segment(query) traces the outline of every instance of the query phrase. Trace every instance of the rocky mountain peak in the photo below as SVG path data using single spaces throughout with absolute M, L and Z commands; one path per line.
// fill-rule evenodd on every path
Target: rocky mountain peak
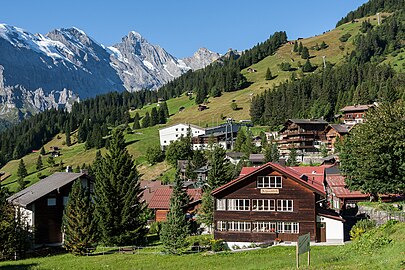
M 199 48 L 194 54 L 192 57 L 189 57 L 182 59 L 186 65 L 190 67 L 194 70 L 200 69 L 205 67 L 211 63 L 215 61 L 221 57 L 222 56 L 218 53 L 213 52 L 203 47 L 204 48 Z

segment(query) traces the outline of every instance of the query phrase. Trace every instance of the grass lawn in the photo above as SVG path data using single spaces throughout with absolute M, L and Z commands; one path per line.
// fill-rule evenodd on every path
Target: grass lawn
M 151 253 L 146 252 L 138 254 L 115 254 L 79 257 L 68 254 L 0 263 L 0 270 L 11 269 L 141 269 L 164 270 L 200 269 L 295 269 L 295 246 L 276 246 L 270 248 L 239 252 L 227 252 L 214 254 L 204 253 L 177 256 Z M 405 269 L 405 223 L 398 223 L 389 227 L 376 229 L 374 234 L 362 236 L 362 242 L 349 243 L 344 246 L 317 246 L 311 247 L 311 267 L 306 267 L 306 254 L 301 255 L 300 260 L 303 269 L 354 269 L 358 270 L 365 269 Z M 391 239 L 390 243 L 380 246 L 379 243 L 387 238 Z

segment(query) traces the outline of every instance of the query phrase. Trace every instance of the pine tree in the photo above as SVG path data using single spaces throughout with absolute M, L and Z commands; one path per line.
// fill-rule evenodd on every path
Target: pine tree
M 139 114 L 138 112 L 135 114 L 133 126 L 133 130 L 140 129 L 141 127 L 139 122 L 140 116 L 139 118 Z
M 41 155 L 45 155 L 46 153 L 44 148 L 42 145 L 40 152 Z
M 13 207 L 7 202 L 7 198 L 9 195 L 7 189 L 0 185 L 0 214 L 1 212 L 0 219 L 0 260 L 11 259 L 14 254 L 15 250 L 15 225 L 14 227 L 15 219 L 15 211 Z
M 303 72 L 312 72 L 314 68 L 313 67 L 309 59 L 307 59 L 307 60 L 303 66 L 302 69 Z
M 237 134 L 237 135 L 234 146 L 234 151 L 241 151 L 242 147 L 245 143 L 246 139 L 246 137 L 245 133 L 243 129 L 240 129 Z
M 159 124 L 165 124 L 167 121 L 164 110 L 162 107 L 159 107 L 158 112 L 159 120 Z
M 277 144 L 278 143 L 272 143 L 271 148 L 272 146 L 272 152 L 271 150 L 272 155 L 271 160 L 273 162 L 279 162 L 280 156 L 279 150 Z
M 309 59 L 310 56 L 309 51 L 307 47 L 303 47 L 301 55 L 302 60 L 303 59 Z
M 272 74 L 269 68 L 267 68 L 265 78 L 267 80 L 272 80 L 273 78 Z
M 166 102 L 162 102 L 160 105 L 160 107 L 164 113 L 166 119 L 168 119 L 170 116 L 168 107 Z
M 290 149 L 290 150 L 288 159 L 286 163 L 287 166 L 297 166 L 298 164 L 297 159 L 296 161 L 297 157 L 297 150 L 294 148 Z
M 299 42 L 298 53 L 301 54 L 303 50 L 303 47 L 302 42 Z
M 169 211 L 167 215 L 167 221 L 163 224 L 162 229 L 160 234 L 160 238 L 163 244 L 164 248 L 168 253 L 175 254 L 179 254 L 183 252 L 188 246 L 186 238 L 189 234 L 189 224 L 186 218 L 186 212 L 189 201 L 188 195 L 182 188 L 182 182 L 179 176 L 179 172 L 177 172 L 176 177 L 175 183 L 172 194 L 170 200 L 170 204 Z
M 41 155 L 39 155 L 37 161 L 36 166 L 36 170 L 38 170 L 38 171 L 42 169 L 43 167 L 43 165 Z
M 144 117 L 142 119 L 142 128 L 146 128 L 150 126 L 151 121 L 149 112 L 146 112 Z
M 109 151 L 105 157 L 98 161 L 98 165 L 94 166 L 95 180 L 96 178 L 95 189 L 96 215 L 98 220 L 100 236 L 103 242 L 108 245 L 118 245 L 139 244 L 144 238 L 146 231 L 146 220 L 145 213 L 146 207 L 144 203 L 140 201 L 141 190 L 139 176 L 133 160 L 126 147 L 124 136 L 121 130 L 114 130 L 109 145 Z
M 76 255 L 83 255 L 88 252 L 88 248 L 94 247 L 96 242 L 96 224 L 93 216 L 94 212 L 94 206 L 90 198 L 90 192 L 82 187 L 81 180 L 76 180 L 73 185 L 69 197 L 68 202 L 64 211 L 62 228 L 63 226 L 64 233 L 64 247 L 70 252 Z
M 66 125 L 66 131 L 65 129 L 66 138 L 65 143 L 66 141 L 66 146 L 70 146 L 71 145 L 70 132 L 71 132 L 70 127 L 69 125 Z
M 153 107 L 151 111 L 151 113 L 150 126 L 154 126 L 158 124 L 159 122 L 159 115 L 157 110 L 156 107 Z
M 320 46 L 321 49 L 325 49 L 329 46 L 324 42 L 326 41 L 322 41 L 322 42 Z
M 55 165 L 55 161 L 53 157 L 54 156 L 49 156 L 47 160 L 47 162 L 49 166 L 49 167 L 53 167 Z
M 294 50 L 294 52 L 298 52 L 298 42 L 296 42 L 298 41 L 294 42 L 293 52 Z
M 24 163 L 23 159 L 21 159 L 18 167 L 17 174 L 18 178 L 17 182 L 19 186 L 18 189 L 18 190 L 22 190 L 24 189 L 26 185 L 24 179 L 27 175 L 28 174 Z

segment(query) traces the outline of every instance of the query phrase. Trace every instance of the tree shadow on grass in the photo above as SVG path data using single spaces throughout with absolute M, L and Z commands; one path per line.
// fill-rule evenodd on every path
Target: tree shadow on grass
M 38 268 L 38 264 L 34 263 L 30 263 L 32 264 L 24 264 L 6 265 L 0 266 L 0 270 L 15 270 L 13 269 L 23 270 L 36 269 Z
M 134 139 L 134 140 L 127 141 L 125 144 L 125 147 L 129 145 L 137 142 L 141 140 Z

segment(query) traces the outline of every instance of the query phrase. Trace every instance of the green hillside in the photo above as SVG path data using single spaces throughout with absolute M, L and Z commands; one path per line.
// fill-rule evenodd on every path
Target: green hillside
M 293 52 L 293 44 L 284 44 L 276 53 L 265 58 L 261 61 L 243 70 L 242 73 L 247 79 L 250 84 L 247 88 L 232 92 L 224 92 L 220 97 L 209 98 L 208 109 L 200 112 L 194 102 L 195 94 L 191 99 L 184 94 L 180 97 L 167 100 L 167 103 L 171 117 L 166 125 L 182 123 L 190 123 L 202 126 L 212 126 L 222 122 L 225 118 L 230 117 L 236 120 L 250 119 L 250 110 L 251 98 L 255 95 L 271 89 L 275 86 L 290 79 L 293 72 L 299 78 L 306 75 L 299 68 L 306 61 L 297 53 Z M 342 25 L 321 35 L 299 40 L 304 46 L 309 48 L 312 64 L 321 67 L 323 63 L 322 56 L 326 56 L 326 61 L 339 65 L 347 54 L 348 56 L 354 48 L 353 40 L 358 33 L 363 21 L 368 20 L 373 25 L 377 24 L 376 16 L 366 17 Z M 151 167 L 146 162 L 144 156 L 147 148 L 159 144 L 158 129 L 165 125 L 160 125 L 138 130 L 131 134 L 126 134 L 129 152 L 133 155 L 139 165 L 139 170 L 145 180 L 161 178 L 165 174 L 173 175 L 173 170 L 164 162 Z M 69 147 L 63 145 L 64 135 L 60 134 L 44 146 L 48 151 L 51 146 L 61 146 L 61 156 L 54 159 L 57 165 L 62 161 L 64 166 L 71 165 L 74 169 L 79 165 L 92 163 L 95 156 L 96 149 L 85 150 L 84 143 L 79 144 L 75 143 Z M 57 166 L 52 168 L 48 167 L 46 162 L 47 156 L 42 157 L 46 168 L 39 172 L 36 171 L 35 166 L 39 153 L 31 153 L 23 158 L 28 170 L 29 175 L 25 180 L 29 183 L 33 183 L 39 180 L 39 175 L 46 176 L 57 170 Z M 3 182 L 13 190 L 17 189 L 16 174 L 19 160 L 14 160 L 9 162 L 0 170 L 10 176 Z M 383 63 L 390 63 L 396 70 L 404 70 L 405 52 L 401 51 L 394 54 L 389 55 Z M 155 103 L 145 106 L 141 109 L 129 111 L 132 118 L 137 111 L 141 116 L 159 104 Z M 283 63 L 289 63 L 294 71 L 282 71 L 279 65 Z M 270 80 L 265 80 L 266 69 L 269 68 L 274 78 Z M 324 41 L 328 47 L 319 50 L 315 49 Z M 351 35 L 346 42 L 340 41 L 340 38 L 345 35 Z M 239 110 L 233 110 L 230 105 L 234 101 L 237 105 Z M 248 72 L 252 68 L 257 72 Z M 386 12 L 382 17 L 389 16 Z M 72 140 L 75 141 L 75 133 Z M 179 111 L 180 107 L 184 110 Z

